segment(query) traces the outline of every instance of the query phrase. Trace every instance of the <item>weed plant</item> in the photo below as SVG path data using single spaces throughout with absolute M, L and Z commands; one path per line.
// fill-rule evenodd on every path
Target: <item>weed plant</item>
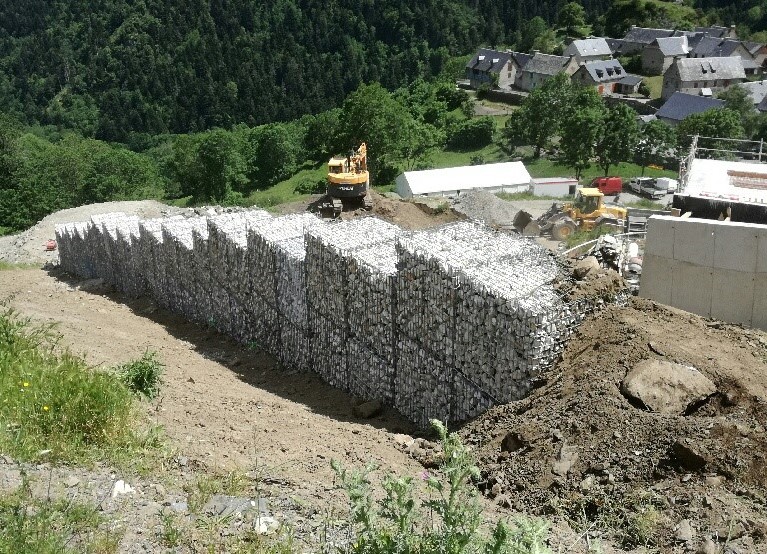
M 545 545 L 547 524 L 539 520 L 519 519 L 513 524 L 499 522 L 491 528 L 484 522 L 476 489 L 471 482 L 479 477 L 479 471 L 470 452 L 455 433 L 449 433 L 441 422 L 433 419 L 432 424 L 439 434 L 442 448 L 442 462 L 437 473 L 424 472 L 421 477 L 425 485 L 427 499 L 419 501 L 415 498 L 413 477 L 384 476 L 382 483 L 384 497 L 378 502 L 373 500 L 370 473 L 376 468 L 369 466 L 363 470 L 351 471 L 344 468 L 334 459 L 332 465 L 349 500 L 350 511 L 349 524 L 351 539 L 348 546 L 342 552 L 360 554 L 542 554 L 550 552 Z
M 21 485 L 14 491 L 0 496 L 0 553 L 55 554 L 86 552 L 108 553 L 117 551 L 120 536 L 103 531 L 104 517 L 96 508 L 69 500 L 33 499 L 28 479 L 23 475 Z
M 133 395 L 115 374 L 96 370 L 87 366 L 83 359 L 57 347 L 58 337 L 49 326 L 35 326 L 9 310 L 0 315 L 0 451 L 21 460 L 80 461 L 87 459 L 129 457 L 138 449 L 143 449 L 147 443 L 134 429 Z
M 117 373 L 124 384 L 133 392 L 149 399 L 154 399 L 159 393 L 161 378 L 164 368 L 163 364 L 158 360 L 156 352 L 146 351 L 140 359 L 129 362 L 117 368 Z

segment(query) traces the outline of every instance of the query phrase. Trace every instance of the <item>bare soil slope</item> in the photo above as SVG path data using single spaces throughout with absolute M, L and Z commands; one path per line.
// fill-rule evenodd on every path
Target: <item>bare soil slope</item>
M 666 550 L 676 543 L 695 551 L 709 540 L 739 548 L 732 552 L 766 552 L 767 516 L 765 494 L 767 473 L 767 334 L 711 321 L 636 298 L 628 308 L 611 307 L 586 322 L 567 348 L 562 361 L 546 378 L 546 383 L 527 399 L 491 410 L 461 430 L 466 441 L 477 448 L 484 478 L 479 487 L 500 505 L 526 512 L 564 515 L 576 526 L 598 528 L 611 521 L 622 525 L 618 538 L 625 547 L 639 546 L 648 539 L 640 525 L 650 523 L 655 535 L 648 540 Z M 662 359 L 695 367 L 715 383 L 719 392 L 681 416 L 652 413 L 621 395 L 620 384 L 629 369 L 643 359 Z M 688 522 L 693 538 L 685 540 Z

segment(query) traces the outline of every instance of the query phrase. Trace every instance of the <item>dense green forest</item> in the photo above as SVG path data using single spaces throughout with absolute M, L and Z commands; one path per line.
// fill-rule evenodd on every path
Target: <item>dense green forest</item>
M 0 7 L 0 233 L 23 229 L 54 210 L 84 203 L 138 198 L 187 199 L 192 202 L 249 203 L 255 194 L 309 170 L 309 178 L 295 185 L 298 192 L 317 191 L 323 160 L 367 140 L 374 184 L 390 183 L 400 170 L 430 166 L 431 155 L 439 151 L 485 152 L 491 146 L 507 158 L 519 144 L 533 145 L 537 155 L 551 138 L 511 127 L 502 138 L 493 119 L 473 117 L 471 101 L 453 86 L 471 52 L 480 45 L 552 51 L 562 48 L 566 38 L 590 33 L 620 36 L 630 24 L 688 28 L 697 25 L 737 23 L 741 36 L 763 38 L 767 0 L 686 0 L 680 4 L 658 0 L 597 0 L 542 2 L 531 0 L 263 0 L 5 0 Z M 767 122 L 744 109 L 741 97 L 727 100 L 736 113 L 721 121 L 699 121 L 696 125 L 728 125 L 734 136 L 760 136 Z M 572 99 L 584 121 L 554 120 L 562 138 L 600 115 L 627 121 L 631 114 L 607 111 L 590 96 L 564 95 Z M 576 148 L 562 151 L 563 160 L 579 174 L 590 161 Z M 555 116 L 554 110 L 539 112 L 531 104 L 519 113 L 535 123 Z M 619 152 L 596 162 L 606 169 L 626 154 Z M 595 140 L 610 130 L 592 124 Z M 480 164 L 484 155 L 478 154 L 471 159 Z

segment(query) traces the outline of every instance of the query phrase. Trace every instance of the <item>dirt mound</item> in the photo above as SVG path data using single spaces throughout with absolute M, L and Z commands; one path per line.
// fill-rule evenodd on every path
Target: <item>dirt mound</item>
M 586 321 L 566 349 L 562 360 L 545 378 L 545 384 L 525 400 L 497 407 L 466 426 L 460 434 L 477 449 L 482 471 L 481 491 L 502 506 L 532 513 L 563 516 L 578 529 L 611 528 L 624 547 L 681 542 L 694 549 L 708 540 L 737 543 L 748 551 L 766 551 L 767 520 L 764 488 L 767 482 L 767 334 L 711 321 L 636 298 L 628 308 L 610 307 Z M 695 367 L 716 384 L 717 392 L 680 415 L 652 413 L 621 393 L 621 383 L 629 370 L 647 358 L 663 360 Z
M 483 190 L 475 190 L 462 194 L 456 199 L 453 204 L 454 209 L 464 214 L 471 219 L 483 221 L 489 226 L 511 227 L 515 216 L 520 209 L 513 204 L 498 197 L 494 194 Z

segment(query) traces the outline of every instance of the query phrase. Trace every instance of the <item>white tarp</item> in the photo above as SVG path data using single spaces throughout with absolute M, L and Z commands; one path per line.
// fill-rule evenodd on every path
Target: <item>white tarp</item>
M 477 189 L 489 189 L 493 191 L 515 192 L 527 190 L 532 181 L 530 175 L 522 162 L 506 162 L 500 163 L 418 171 L 408 171 L 399 176 L 396 181 L 396 192 L 404 198 L 420 195 L 441 195 L 456 194 L 462 191 Z

